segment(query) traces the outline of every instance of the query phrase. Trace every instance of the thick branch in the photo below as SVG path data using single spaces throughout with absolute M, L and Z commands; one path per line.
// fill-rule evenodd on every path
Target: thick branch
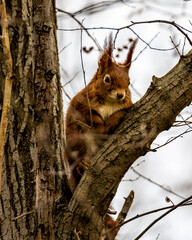
M 75 214 L 71 217 L 72 225 L 78 223 L 78 229 L 82 229 L 86 230 L 85 226 L 81 226 L 81 221 L 78 220 L 83 216 L 85 216 L 92 221 L 98 220 L 104 216 L 122 178 L 131 165 L 141 156 L 145 155 L 150 149 L 150 145 L 159 133 L 170 128 L 174 122 L 176 117 L 183 108 L 190 104 L 192 100 L 192 50 L 187 55 L 181 58 L 179 62 L 171 71 L 161 78 L 153 77 L 153 80 L 148 90 L 141 100 L 128 109 L 126 119 L 119 127 L 115 133 L 103 146 L 93 160 L 91 166 L 84 174 L 78 187 L 75 192 L 73 197 L 69 205 L 69 210 Z

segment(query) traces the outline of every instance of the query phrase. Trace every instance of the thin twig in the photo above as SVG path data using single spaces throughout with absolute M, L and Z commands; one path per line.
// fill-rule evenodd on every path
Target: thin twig
M 86 92 L 86 96 L 89 109 L 90 114 L 91 128 L 92 128 L 93 121 L 92 117 L 92 113 L 91 108 L 89 97 L 87 86 L 85 74 L 84 64 L 83 61 L 82 46 L 82 30 L 81 33 L 81 44 L 80 48 L 81 46 L 80 50 L 81 62 L 83 74 L 84 83 Z
M 131 27 L 127 28 L 134 33 L 134 36 L 135 34 L 138 38 L 139 39 L 144 43 L 151 49 L 157 51 L 170 51 L 175 49 L 175 47 L 163 49 L 161 48 L 157 48 L 153 47 L 142 38 L 141 39 L 140 35 L 138 35 Z M 179 46 L 178 44 L 177 47 Z
M 60 53 L 65 50 L 67 47 L 71 45 L 71 42 L 65 46 L 60 50 L 58 54 L 62 54 Z
M 107 1 L 104 1 L 98 2 L 91 4 L 90 4 L 83 8 L 75 12 L 74 15 L 76 15 L 84 13 L 90 14 L 94 12 L 99 12 L 97 11 L 101 12 L 101 10 L 105 10 L 105 9 L 110 7 L 114 5 L 115 4 L 120 3 L 124 3 L 130 1 L 128 0 L 122 0 L 124 1 L 120 0 L 111 0 Z
M 88 29 L 84 27 L 84 25 L 76 18 L 74 14 L 68 12 L 61 9 L 57 8 L 57 10 L 68 15 L 74 19 L 81 27 L 81 30 L 82 28 L 93 41 L 97 47 L 99 51 L 103 51 L 102 50 L 98 43 L 97 42 L 88 31 Z
M 179 115 L 183 121 L 184 123 L 185 121 L 185 125 L 186 125 L 190 128 L 188 129 L 192 129 L 192 128 L 188 122 L 186 120 L 187 120 L 192 117 L 190 116 L 185 120 L 182 115 L 180 113 Z
M 165 207 L 152 210 L 141 214 L 137 214 L 137 215 L 127 220 L 120 224 L 119 224 L 116 226 L 110 229 L 110 231 L 114 230 L 115 228 L 119 228 L 126 224 L 135 220 L 142 217 L 155 213 L 166 210 L 173 208 L 172 204 L 171 206 L 169 206 Z M 185 204 L 181 205 L 183 206 L 191 206 L 192 204 L 192 203 L 187 203 Z M 181 207 L 180 205 L 179 207 Z
M 156 239 L 157 240 L 159 239 L 160 235 L 159 233 Z
M 135 240 L 137 240 L 141 238 L 151 227 L 167 215 L 179 207 L 183 205 L 183 204 L 191 199 L 192 199 L 192 194 L 191 196 L 185 199 L 176 205 L 174 206 L 169 210 L 153 221 L 141 234 L 138 234 L 140 235 L 136 237 Z
M 80 72 L 79 70 L 73 77 L 73 78 L 66 82 L 63 86 L 64 87 L 72 82 Z
M 18 219 L 23 218 L 23 217 L 31 214 L 35 212 L 34 211 L 34 210 L 27 212 L 26 212 L 14 218 L 12 218 L 12 221 L 17 221 Z
M 183 31 L 181 26 L 177 24 L 173 21 L 171 22 L 172 21 L 162 20 L 152 20 L 150 21 L 144 21 L 134 22 L 132 21 L 130 22 L 134 25 L 143 24 L 150 23 L 148 24 L 153 23 L 162 23 L 169 24 L 173 26 L 178 30 L 186 37 L 192 47 L 192 42 L 188 35 Z M 185 30 L 187 31 L 186 28 Z
M 134 178 L 136 179 L 122 179 L 122 182 L 134 182 L 140 179 L 139 178 L 139 177 Z
M 184 42 L 182 50 L 182 55 L 184 55 L 184 51 L 186 42 L 186 36 L 184 39 Z
M 189 121 L 190 117 L 191 119 L 192 117 L 191 113 L 190 116 L 188 116 L 185 120 L 184 118 L 181 114 L 177 115 L 182 118 L 182 122 L 181 120 L 177 120 L 175 121 L 173 126 L 171 127 L 175 127 L 186 126 L 186 124 L 189 128 L 190 129 L 191 128 L 192 130 L 192 127 L 189 125 L 192 124 L 192 121 Z
M 130 27 L 126 27 L 134 33 L 135 36 L 136 34 L 137 38 L 138 38 L 150 48 L 150 49 L 158 51 L 170 51 L 176 49 L 174 48 L 168 48 L 164 49 L 160 48 L 156 48 L 152 47 L 142 38 Z M 88 30 L 105 30 L 118 31 L 122 30 L 121 28 L 105 27 L 92 27 L 88 28 L 83 29 L 86 30 L 84 29 Z M 75 28 L 71 29 L 73 28 L 69 29 L 64 28 L 62 29 L 56 29 L 59 31 L 81 31 L 81 28 Z
M 79 120 L 75 119 L 74 120 L 75 122 L 79 124 L 79 125 L 88 129 L 92 129 L 90 128 L 92 127 L 83 122 Z
M 160 148 L 170 143 L 178 138 L 183 136 L 185 134 L 192 132 L 192 129 L 190 128 L 187 129 L 187 130 L 180 134 L 174 137 L 172 137 L 169 139 L 163 144 L 157 147 L 150 150 L 150 151 L 154 152 L 152 151 L 155 151 Z
M 65 90 L 63 86 L 62 85 L 62 90 L 67 98 L 70 100 L 71 100 L 71 98 Z
M 187 124 L 187 126 L 191 124 L 192 124 L 192 122 L 190 121 L 175 121 L 174 125 L 171 127 L 177 127 L 186 126 Z M 191 127 L 191 126 L 190 125 L 190 127 Z
M 76 240 L 80 240 L 79 236 L 75 228 L 73 231 L 73 235 L 74 234 Z
M 158 36 L 159 33 L 158 33 L 148 42 L 150 43 L 145 42 L 146 45 L 139 53 L 132 61 L 132 62 L 136 61 L 139 56 L 148 48 L 146 47 L 150 47 L 150 45 L 154 39 Z
M 178 48 L 174 42 L 171 36 L 170 37 L 171 41 L 175 48 L 179 56 L 181 57 L 181 53 L 180 53 Z
M 184 197 L 178 194 L 167 188 L 166 188 L 162 185 L 146 177 L 140 173 L 132 167 L 131 166 L 131 170 L 135 173 L 140 177 L 141 177 L 146 180 L 154 184 L 155 185 L 156 185 L 166 191 L 169 192 L 182 199 L 186 199 Z
M 136 34 L 132 29 L 131 27 L 136 25 L 143 24 L 160 23 L 168 24 L 173 26 L 185 36 L 191 46 L 192 46 L 192 41 L 185 31 L 192 33 L 191 32 L 191 31 L 177 24 L 173 21 L 174 22 L 163 20 L 153 20 L 149 21 L 145 21 L 133 22 L 132 20 L 131 24 L 127 25 L 123 27 L 118 28 L 110 27 L 99 27 L 83 28 L 85 31 L 92 30 L 108 30 L 120 32 L 118 31 L 125 29 L 129 29 L 135 34 Z M 78 31 L 82 29 L 80 28 L 75 28 L 73 29 L 59 29 L 57 30 L 64 31 Z M 151 48 L 154 50 L 158 50 L 165 51 L 171 50 L 174 48 L 168 49 L 159 49 Z M 143 42 L 145 42 L 144 40 L 140 38 Z M 137 36 L 138 38 L 138 35 Z

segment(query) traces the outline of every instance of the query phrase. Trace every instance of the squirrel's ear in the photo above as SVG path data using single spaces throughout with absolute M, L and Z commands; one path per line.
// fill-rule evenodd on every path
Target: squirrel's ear
M 104 50 L 104 51 L 101 56 L 98 63 L 99 67 L 99 72 L 102 72 L 111 65 L 112 61 L 113 44 L 112 41 L 112 34 L 110 34 L 109 39 L 110 40 L 105 39 Z
M 127 56 L 126 60 L 123 64 L 125 67 L 129 69 L 131 65 L 132 58 L 133 52 L 137 42 L 137 38 L 136 40 L 132 40 L 130 48 L 128 53 Z

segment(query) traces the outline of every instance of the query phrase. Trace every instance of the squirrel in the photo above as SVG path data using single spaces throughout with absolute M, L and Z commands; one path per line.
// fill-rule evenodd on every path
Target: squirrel
M 104 50 L 99 59 L 97 71 L 89 84 L 72 99 L 68 108 L 66 116 L 66 136 L 65 159 L 66 157 L 70 170 L 69 183 L 72 194 L 74 192 L 86 168 L 88 167 L 89 163 L 94 156 L 98 149 L 108 137 L 114 131 L 125 116 L 126 109 L 132 105 L 131 94 L 129 88 L 128 88 L 130 81 L 128 73 L 130 68 L 133 53 L 137 40 L 132 41 L 125 62 L 117 64 L 112 58 L 113 44 L 112 35 L 110 35 L 109 40 L 105 40 Z M 118 224 L 114 220 L 114 226 Z M 110 220 L 108 216 L 106 218 Z

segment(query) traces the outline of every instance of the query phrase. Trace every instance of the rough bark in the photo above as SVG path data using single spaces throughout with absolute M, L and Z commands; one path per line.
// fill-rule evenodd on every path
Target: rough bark
M 89 168 L 84 174 L 69 204 L 69 213 L 66 218 L 67 222 L 64 229 L 65 233 L 64 239 L 71 239 L 72 234 L 72 230 L 80 231 L 82 234 L 79 239 L 99 239 L 103 225 L 103 218 L 122 178 L 133 162 L 150 151 L 150 145 L 159 133 L 170 128 L 174 122 L 176 117 L 182 109 L 192 102 L 192 50 L 187 55 L 182 57 L 177 65 L 168 73 L 164 77 L 160 78 L 153 77 L 153 80 L 148 90 L 141 100 L 128 109 L 126 119 L 119 127 L 115 133 L 104 145 L 99 151 L 93 160 Z
M 57 48 L 55 32 L 56 27 L 55 8 L 52 1 L 45 0 L 40 2 L 36 0 L 32 4 L 33 14 L 33 40 L 32 53 L 34 64 L 34 85 L 35 91 L 34 98 L 35 102 L 34 113 L 35 122 L 36 144 L 36 207 L 36 239 L 55 239 L 54 235 L 54 221 L 55 199 L 55 177 L 54 164 L 57 163 L 57 157 L 59 149 L 57 144 L 58 144 L 60 134 L 58 126 L 61 124 L 61 112 L 61 105 L 59 105 L 61 101 L 61 92 L 59 91 L 58 62 Z
M 99 239 L 103 226 L 103 218 L 112 199 L 115 194 L 120 181 L 133 162 L 139 157 L 150 151 L 150 145 L 159 133 L 170 128 L 179 112 L 192 101 L 192 51 L 186 57 L 182 57 L 178 65 L 165 76 L 160 79 L 154 77 L 152 84 L 143 98 L 128 110 L 126 119 L 107 143 L 100 149 L 91 166 L 85 173 L 69 205 L 69 209 L 59 210 L 54 219 L 55 199 L 61 195 L 64 187 L 63 174 L 64 168 L 62 160 L 63 154 L 63 122 L 61 92 L 58 71 L 58 60 L 56 38 L 55 34 L 56 24 L 54 1 L 48 0 L 39 1 L 35 0 L 6 0 L 10 26 L 9 30 L 14 69 L 13 91 L 3 165 L 0 213 L 0 239 L 79 239 Z M 1 110 L 5 72 L 2 50 L 0 45 L 0 115 Z M 75 236 L 75 232 L 81 234 Z
M 56 21 L 54 0 L 36 1 L 29 0 L 25 1 L 12 0 L 6 2 L 9 19 L 9 30 L 11 49 L 13 60 L 13 71 L 14 75 L 13 90 L 5 150 L 3 163 L 2 184 L 0 215 L 0 233 L 1 239 L 54 239 L 54 222 L 55 198 L 61 194 L 63 187 L 63 164 L 62 160 L 63 156 L 63 125 L 62 102 L 61 89 L 59 75 L 59 68 L 56 37 Z M 2 49 L 0 49 L 0 104 L 2 104 L 2 98 L 4 91 L 4 77 L 5 75 Z
M 4 93 L 3 104 L 2 113 L 0 121 L 0 192 L 1 190 L 1 179 L 2 165 L 4 153 L 4 146 L 7 128 L 8 122 L 8 117 L 11 99 L 12 85 L 12 59 L 11 55 L 9 38 L 8 27 L 8 21 L 7 17 L 5 1 L 3 0 L 1 1 L 0 2 L 0 22 L 2 35 L 0 35 L 0 40 L 2 45 L 3 51 L 4 59 L 6 59 L 5 64 L 6 73 L 5 84 Z

